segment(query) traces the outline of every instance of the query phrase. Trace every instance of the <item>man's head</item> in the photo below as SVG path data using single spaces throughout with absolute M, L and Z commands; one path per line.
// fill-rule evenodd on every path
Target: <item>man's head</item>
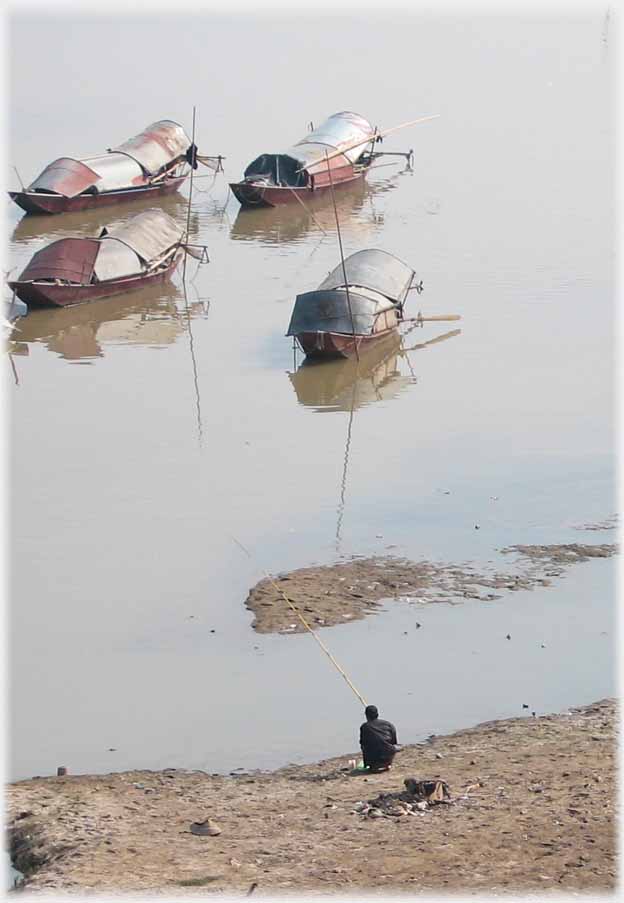
M 376 706 L 372 705 L 368 705 L 365 709 L 365 715 L 367 720 L 370 721 L 378 718 L 378 710 Z

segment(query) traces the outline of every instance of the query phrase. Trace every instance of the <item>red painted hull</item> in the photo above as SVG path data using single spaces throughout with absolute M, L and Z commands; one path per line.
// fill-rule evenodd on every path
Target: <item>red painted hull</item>
M 180 187 L 187 177 L 187 175 L 163 179 L 159 184 L 137 188 L 107 192 L 100 194 L 81 194 L 71 198 L 53 194 L 47 194 L 39 192 L 9 192 L 9 196 L 24 210 L 30 214 L 54 214 L 73 211 L 78 211 L 116 204 L 127 203 L 139 200 L 150 200 L 174 192 Z
M 183 251 L 177 251 L 168 267 L 151 274 L 126 277 L 88 285 L 68 284 L 63 285 L 41 282 L 10 282 L 8 286 L 16 292 L 18 298 L 30 306 L 43 307 L 64 307 L 132 291 L 163 282 L 172 275 L 179 261 L 183 255 Z
M 304 203 L 331 192 L 331 184 L 317 184 L 311 187 L 294 188 L 257 184 L 245 182 L 230 183 L 231 190 L 243 207 L 275 207 L 293 203 L 299 205 L 299 200 Z M 333 181 L 333 187 L 337 189 L 346 186 L 351 187 L 364 179 L 366 172 L 359 172 L 349 177 Z
M 301 348 L 309 358 L 322 359 L 348 358 L 356 354 L 356 347 L 359 354 L 381 340 L 396 332 L 395 327 L 375 333 L 364 335 L 349 336 L 344 334 L 325 332 L 312 332 L 302 333 L 296 336 Z

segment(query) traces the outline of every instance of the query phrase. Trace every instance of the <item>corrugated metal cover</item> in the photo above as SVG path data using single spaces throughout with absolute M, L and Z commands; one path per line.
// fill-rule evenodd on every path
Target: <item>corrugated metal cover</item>
M 57 279 L 82 284 L 88 284 L 91 280 L 94 264 L 99 248 L 99 240 L 84 238 L 66 238 L 54 242 L 35 253 L 26 267 L 19 277 L 19 281 L 33 281 L 49 279 Z
M 345 268 L 349 285 L 357 285 L 370 288 L 379 292 L 398 303 L 402 302 L 415 274 L 414 270 L 395 256 L 379 249 L 369 249 L 354 253 L 345 260 Z M 345 284 L 342 265 L 338 265 L 319 286 L 319 290 L 336 288 Z
M 68 197 L 76 196 L 99 181 L 99 174 L 83 163 L 71 158 L 58 158 L 46 167 L 42 172 L 28 187 L 29 191 L 41 190 L 50 191 Z
M 121 241 L 110 237 L 106 237 L 100 240 L 100 249 L 95 264 L 95 274 L 99 282 L 142 273 L 143 269 L 140 259 L 134 251 Z
M 135 160 L 150 174 L 154 174 L 177 157 L 186 153 L 191 144 L 191 140 L 180 125 L 170 120 L 162 120 L 152 124 L 139 134 L 111 150 L 126 154 Z
M 346 292 L 342 291 L 316 291 L 304 293 L 297 296 L 286 336 L 298 335 L 299 333 L 320 331 L 346 334 L 369 335 L 378 312 L 378 306 L 375 301 L 350 291 L 349 296 L 351 311 L 350 313 Z M 352 326 L 351 313 L 354 319 Z
M 135 216 L 126 222 L 114 228 L 107 230 L 107 234 L 123 242 L 136 252 L 144 261 L 149 262 L 155 259 L 168 249 L 182 240 L 183 229 L 169 216 L 160 209 L 153 208 Z
M 97 187 L 98 192 L 111 191 L 145 184 L 146 180 L 140 165 L 135 160 L 121 153 L 110 153 L 89 158 L 84 161 L 100 178 Z
M 292 148 L 285 152 L 306 164 L 310 164 L 323 158 L 326 150 L 330 152 L 352 144 L 356 141 L 362 141 L 357 146 L 345 151 L 343 156 L 348 158 L 351 162 L 355 162 L 373 137 L 374 131 L 373 127 L 364 117 L 348 111 L 344 111 L 332 115 L 323 123 L 303 138 Z

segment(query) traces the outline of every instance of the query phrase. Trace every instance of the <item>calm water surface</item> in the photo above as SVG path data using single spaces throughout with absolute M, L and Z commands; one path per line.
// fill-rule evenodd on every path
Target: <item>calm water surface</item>
M 45 18 L 40 14 L 12 19 L 8 160 L 28 183 L 50 160 L 62 155 L 85 156 L 120 142 L 159 118 L 174 118 L 190 128 L 193 103 L 198 106 L 198 143 L 202 152 L 226 155 L 226 178 L 233 180 L 262 151 L 280 150 L 304 135 L 308 124 L 342 108 L 358 111 L 383 128 L 436 112 L 441 118 L 387 138 L 385 150 L 415 148 L 414 171 L 382 167 L 338 202 L 346 252 L 380 246 L 414 265 L 426 291 L 411 301 L 411 313 L 460 313 L 461 324 L 429 324 L 361 363 L 307 368 L 284 336 L 296 293 L 314 288 L 339 261 L 333 214 L 327 204 L 242 213 L 222 177 L 197 180 L 192 202 L 192 237 L 209 246 L 210 266 L 190 265 L 186 300 L 179 275 L 170 285 L 67 310 L 34 312 L 21 322 L 5 366 L 11 403 L 11 775 L 52 774 L 61 763 L 75 773 L 179 765 L 216 771 L 306 761 L 355 749 L 360 706 L 308 636 L 255 636 L 243 599 L 263 572 L 334 561 L 341 555 L 391 552 L 415 558 L 499 563 L 497 550 L 508 543 L 613 541 L 613 534 L 583 533 L 573 528 L 614 512 L 612 61 L 602 18 L 416 18 L 127 20 Z M 483 604 L 418 607 L 398 603 L 363 622 L 325 630 L 323 636 L 365 696 L 396 722 L 404 743 L 494 717 L 561 709 L 613 693 L 613 564 L 599 561 L 580 565 L 555 587 Z M 26 220 L 14 204 L 8 207 L 10 265 L 18 273 L 36 250 L 62 235 L 89 235 L 143 207 Z M 164 200 L 166 212 L 184 221 L 186 193 Z M 231 537 L 254 551 L 250 562 Z

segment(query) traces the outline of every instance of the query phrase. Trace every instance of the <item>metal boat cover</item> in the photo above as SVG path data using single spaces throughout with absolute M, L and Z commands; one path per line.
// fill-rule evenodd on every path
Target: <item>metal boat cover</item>
M 381 293 L 395 303 L 399 304 L 403 302 L 412 281 L 416 275 L 414 270 L 392 254 L 378 249 L 370 249 L 357 252 L 349 256 L 344 263 L 348 285 L 366 287 Z M 345 285 L 343 268 L 341 263 L 333 270 L 319 286 L 319 290 L 336 288 Z
M 85 158 L 84 162 L 100 177 L 96 187 L 98 192 L 103 192 L 124 189 L 134 186 L 144 185 L 146 181 L 142 168 L 136 161 L 124 154 L 118 153 L 109 153 L 93 157 Z
M 99 282 L 113 279 L 117 279 L 141 273 L 144 269 L 143 265 L 136 252 L 119 240 L 109 237 L 101 239 L 99 251 L 94 268 L 95 276 Z
M 168 215 L 159 208 L 152 208 L 135 216 L 126 222 L 109 230 L 104 229 L 100 237 L 108 236 L 126 244 L 130 248 L 145 262 L 151 262 L 171 247 L 181 242 L 183 234 L 181 227 Z
M 380 305 L 374 300 L 354 292 L 349 291 L 350 311 L 346 292 L 339 290 L 318 290 L 297 295 L 290 323 L 286 335 L 291 336 L 307 332 L 329 332 L 345 334 L 367 335 L 371 333 L 375 319 L 380 311 Z M 353 317 L 353 325 L 351 319 L 351 313 Z
M 46 167 L 42 172 L 28 187 L 27 191 L 42 191 L 53 192 L 66 197 L 75 197 L 99 181 L 100 177 L 98 173 L 80 161 L 70 158 L 58 158 Z
M 148 175 L 153 175 L 178 157 L 185 154 L 191 145 L 191 141 L 181 126 L 172 120 L 161 120 L 150 125 L 138 135 L 110 150 L 125 154 L 137 161 Z
M 91 280 L 95 261 L 101 244 L 97 239 L 81 238 L 66 238 L 54 242 L 35 253 L 26 267 L 21 274 L 18 281 L 60 280 L 87 285 Z
M 325 151 L 339 150 L 343 147 L 351 147 L 341 155 L 347 158 L 350 162 L 355 163 L 374 135 L 374 128 L 364 117 L 352 112 L 344 111 L 332 115 L 328 119 L 298 142 L 285 153 L 298 159 L 307 168 L 315 162 L 324 162 Z M 357 141 L 361 142 L 354 147 L 351 146 Z
M 264 176 L 275 184 L 286 184 L 291 186 L 304 185 L 306 181 L 298 170 L 315 168 L 318 172 L 325 164 L 325 151 L 330 153 L 343 147 L 350 147 L 345 153 L 329 161 L 332 169 L 344 164 L 345 156 L 350 163 L 355 163 L 374 135 L 374 129 L 367 120 L 355 113 L 344 111 L 333 115 L 289 149 L 277 154 L 263 154 L 250 163 L 244 173 L 245 178 Z M 353 143 L 362 141 L 353 147 Z

